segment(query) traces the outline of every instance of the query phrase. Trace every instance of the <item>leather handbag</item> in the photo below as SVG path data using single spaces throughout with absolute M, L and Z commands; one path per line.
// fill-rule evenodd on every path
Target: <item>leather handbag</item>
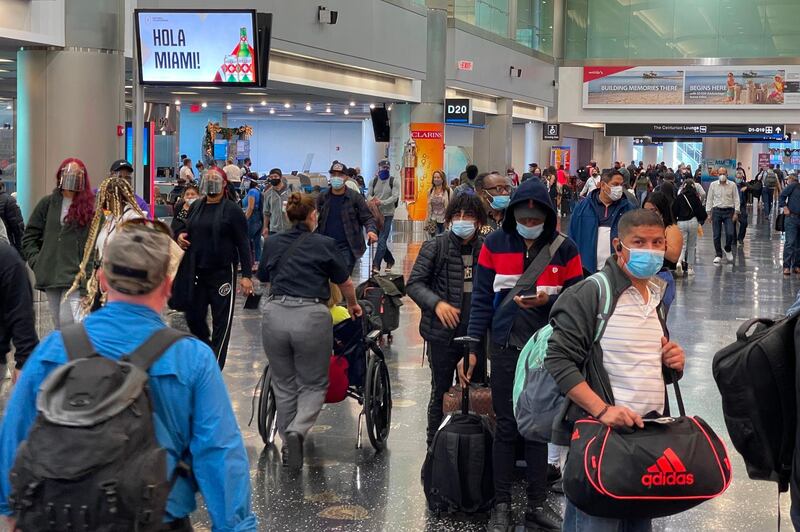
M 785 214 L 781 212 L 777 214 L 775 222 L 775 231 L 780 232 L 784 232 L 785 230 Z
M 487 417 L 492 427 L 496 426 L 496 416 L 493 408 L 491 388 L 486 384 L 471 383 L 469 387 L 469 408 L 470 412 L 478 415 Z M 449 389 L 443 396 L 443 413 L 447 415 L 461 412 L 462 406 L 462 388 L 460 384 L 456 384 Z

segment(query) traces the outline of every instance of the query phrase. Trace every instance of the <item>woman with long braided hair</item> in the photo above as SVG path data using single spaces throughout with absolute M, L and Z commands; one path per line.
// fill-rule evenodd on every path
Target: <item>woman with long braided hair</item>
M 139 206 L 132 188 L 128 180 L 117 175 L 113 175 L 103 181 L 98 189 L 95 212 L 89 227 L 88 235 L 79 269 L 65 297 L 79 289 L 89 276 L 86 285 L 86 296 L 82 299 L 81 312 L 85 315 L 98 308 L 102 303 L 97 276 L 97 272 L 102 262 L 102 256 L 107 245 L 113 237 L 116 229 L 121 223 L 136 218 L 147 218 Z M 91 262 L 91 275 L 86 271 Z

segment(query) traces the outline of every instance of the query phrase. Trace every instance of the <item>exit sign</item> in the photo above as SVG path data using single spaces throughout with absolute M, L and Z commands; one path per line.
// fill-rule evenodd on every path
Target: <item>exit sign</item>
M 458 70 L 465 71 L 472 71 L 474 66 L 474 65 L 473 61 L 465 60 L 460 60 L 458 63 Z

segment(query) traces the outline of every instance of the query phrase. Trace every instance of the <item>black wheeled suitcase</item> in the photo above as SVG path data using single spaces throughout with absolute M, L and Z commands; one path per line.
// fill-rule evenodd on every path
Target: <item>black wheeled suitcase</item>
M 487 417 L 469 413 L 469 395 L 465 387 L 462 397 L 462 409 L 460 413 L 448 415 L 433 439 L 422 468 L 422 482 L 429 510 L 436 513 L 484 513 L 490 510 L 494 501 L 494 493 L 492 460 L 493 434 Z M 468 343 L 465 347 L 465 367 L 469 361 L 466 354 L 469 350 Z M 468 342 L 472 339 L 460 338 L 456 342 Z

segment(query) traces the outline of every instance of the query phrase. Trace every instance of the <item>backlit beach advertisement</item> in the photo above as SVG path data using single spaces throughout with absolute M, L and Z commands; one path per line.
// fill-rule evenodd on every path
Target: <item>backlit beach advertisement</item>
M 640 106 L 651 107 L 661 105 L 681 105 L 683 101 L 684 74 L 682 70 L 663 70 L 656 71 L 648 67 L 584 67 L 584 107 L 599 107 Z
M 703 66 L 669 67 L 609 67 L 585 66 L 584 70 L 583 89 L 583 107 L 588 108 L 674 108 L 684 107 L 705 108 L 761 108 L 765 106 L 778 106 L 782 108 L 800 108 L 800 67 L 762 66 L 732 67 L 728 66 L 712 67 Z

